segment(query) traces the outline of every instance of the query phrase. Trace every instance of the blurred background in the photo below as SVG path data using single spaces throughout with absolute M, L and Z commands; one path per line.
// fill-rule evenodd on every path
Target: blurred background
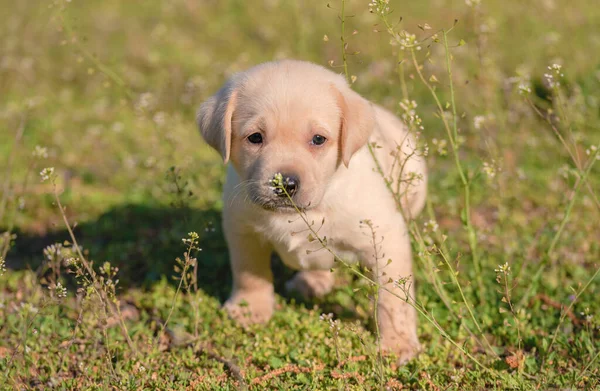
M 0 165 L 2 192 L 0 232 L 4 231 L 3 248 L 9 268 L 39 268 L 44 246 L 67 239 L 65 228 L 53 202 L 51 183 L 41 183 L 39 171 L 53 166 L 69 219 L 77 224 L 76 233 L 93 259 L 108 260 L 122 268 L 121 284 L 147 285 L 172 272 L 172 260 L 182 252 L 181 239 L 190 231 L 201 232 L 200 277 L 208 291 L 221 298 L 227 294 L 228 284 L 217 283 L 229 278 L 226 249 L 220 231 L 221 187 L 225 170 L 217 154 L 204 145 L 195 125 L 195 111 L 201 102 L 215 92 L 230 75 L 264 61 L 285 58 L 309 60 L 341 72 L 340 3 L 333 1 L 224 0 L 147 2 L 135 1 L 56 0 L 46 1 L 0 1 Z M 579 0 L 566 3 L 556 0 L 508 1 L 424 1 L 389 1 L 389 21 L 397 31 L 405 30 L 421 39 L 457 24 L 449 34 L 462 149 L 461 158 L 476 179 L 474 217 L 490 265 L 512 257 L 532 259 L 550 241 L 552 228 L 558 224 L 575 177 L 569 171 L 576 167 L 544 118 L 561 127 L 545 76 L 551 64 L 562 64 L 561 91 L 568 120 L 582 161 L 589 146 L 599 141 L 600 39 L 600 8 L 595 0 Z M 349 73 L 357 78 L 353 87 L 367 98 L 401 114 L 400 101 L 406 96 L 417 103 L 430 151 L 430 191 L 433 208 L 443 229 L 460 245 L 466 243 L 460 228 L 461 191 L 435 104 L 428 90 L 418 79 L 413 65 L 365 1 L 347 1 L 346 35 Z M 569 247 L 558 249 L 581 274 L 598 253 L 598 208 L 591 194 L 585 190 L 573 213 L 579 217 L 565 228 Z M 417 60 L 445 103 L 449 99 L 443 45 L 433 44 L 417 52 Z M 516 89 L 522 81 L 532 83 L 531 101 L 544 113 L 540 118 Z M 404 83 L 399 80 L 398 63 L 403 61 Z M 598 189 L 598 168 L 590 176 Z M 36 145 L 43 149 L 34 158 Z
M 274 258 L 278 310 L 269 324 L 243 331 L 218 309 L 232 286 L 227 251 L 221 228 L 221 191 L 225 170 L 219 155 L 203 143 L 194 120 L 196 109 L 234 73 L 265 61 L 286 58 L 309 60 L 342 73 L 341 0 L 171 0 L 167 1 L 115 0 L 0 0 L 0 257 L 6 259 L 6 274 L 0 261 L 0 372 L 15 389 L 106 389 L 182 389 L 235 389 L 246 380 L 251 389 L 341 389 L 350 384 L 356 388 L 469 389 L 592 389 L 598 385 L 600 339 L 598 261 L 600 253 L 600 7 L 597 0 L 359 0 L 345 0 L 344 16 L 348 75 L 356 92 L 396 113 L 419 132 L 429 152 L 429 205 L 412 227 L 418 305 L 424 310 L 418 325 L 424 353 L 406 366 L 396 366 L 392 359 L 379 359 L 371 318 L 372 292 L 366 283 L 340 271 L 334 291 L 321 301 L 302 302 L 287 294 L 282 286 L 293 273 Z M 87 258 L 99 267 L 105 299 L 96 300 L 84 274 L 72 279 L 68 247 L 71 240 L 56 200 L 66 207 L 66 215 Z M 185 239 L 194 230 L 199 236 L 197 282 L 178 285 Z M 452 86 L 455 100 L 458 152 L 456 161 L 441 116 L 452 123 Z M 465 227 L 465 198 L 457 161 L 469 183 L 472 236 Z M 450 80 L 441 30 L 448 31 Z M 415 39 L 421 42 L 413 53 L 401 43 Z M 481 271 L 473 266 L 473 242 L 479 255 Z M 119 317 L 106 313 L 119 298 Z M 445 248 L 445 261 L 433 245 Z M 439 99 L 441 111 L 427 85 Z

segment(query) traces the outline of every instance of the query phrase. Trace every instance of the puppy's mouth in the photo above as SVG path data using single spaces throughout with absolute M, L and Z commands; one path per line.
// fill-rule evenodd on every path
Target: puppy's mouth
M 310 203 L 307 205 L 303 205 L 291 200 L 288 198 L 275 198 L 260 196 L 249 197 L 252 203 L 256 205 L 265 210 L 274 212 L 287 213 L 295 213 L 304 211 L 310 208 Z
M 304 211 L 309 207 L 296 204 L 294 204 L 288 200 L 287 201 L 279 200 L 267 200 L 269 201 L 256 202 L 254 203 L 263 209 L 268 211 L 286 213 L 294 213 Z

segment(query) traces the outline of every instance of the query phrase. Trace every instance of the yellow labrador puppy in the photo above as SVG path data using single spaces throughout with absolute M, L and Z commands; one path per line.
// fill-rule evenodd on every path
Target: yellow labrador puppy
M 327 241 L 328 247 L 345 260 L 357 259 L 372 270 L 379 270 L 374 275 L 387 289 L 380 292 L 377 310 L 382 347 L 398 354 L 401 362 L 412 358 L 419 349 L 416 314 L 413 308 L 397 296 L 404 297 L 407 289 L 412 292 L 412 257 L 406 223 L 383 179 L 376 171 L 367 143 L 377 143 L 376 154 L 385 174 L 393 172 L 393 189 L 399 184 L 405 217 L 416 216 L 424 205 L 426 190 L 426 172 L 424 160 L 414 154 L 415 144 L 402 123 L 391 113 L 367 101 L 349 87 L 344 78 L 320 66 L 303 61 L 286 60 L 262 64 L 234 76 L 212 97 L 201 106 L 197 119 L 204 140 L 221 154 L 225 163 L 230 161 L 224 193 L 223 225 L 233 271 L 233 291 L 224 306 L 233 318 L 244 324 L 269 321 L 274 310 L 275 300 L 270 258 L 275 250 L 286 265 L 300 271 L 287 286 L 307 296 L 322 296 L 331 290 L 333 283 L 331 268 L 335 266 L 334 256 L 314 240 L 309 240 L 306 223 L 299 217 L 288 196 Z M 367 219 L 377 228 L 376 245 L 360 221 Z M 408 279 L 410 288 L 402 289 L 388 280 Z M 283 189 L 273 185 L 273 178 L 280 173 Z M 394 155 L 403 158 L 398 163 Z M 409 176 L 417 180 L 405 181 Z

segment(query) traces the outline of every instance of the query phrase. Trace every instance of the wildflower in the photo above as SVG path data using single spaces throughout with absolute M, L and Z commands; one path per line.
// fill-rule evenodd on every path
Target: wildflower
M 4 274 L 6 271 L 6 266 L 5 259 L 2 257 L 0 257 L 0 276 L 4 275 Z
M 407 286 L 410 282 L 410 276 L 405 276 L 407 277 L 402 277 L 395 280 L 393 282 L 395 286 L 403 290 L 406 290 L 408 286 Z
M 510 275 L 511 269 L 507 262 L 502 265 L 498 265 L 497 269 L 495 269 L 495 271 L 496 273 L 501 274 Z
M 383 16 L 387 15 L 390 11 L 389 4 L 389 0 L 371 0 L 368 5 L 369 9 L 369 12 L 372 13 L 376 14 L 380 16 Z
M 195 232 L 189 232 L 188 234 L 188 238 L 184 238 L 183 237 L 182 242 L 191 248 L 201 251 L 201 249 L 197 247 L 197 245 L 199 241 L 199 234 Z
M 42 183 L 43 182 L 47 181 L 49 179 L 53 176 L 54 172 L 54 167 L 46 167 L 48 168 L 44 168 L 40 173 Z
M 59 257 L 62 253 L 63 252 L 63 248 L 62 244 L 58 243 L 47 246 L 43 251 L 43 253 L 48 260 L 51 261 L 55 259 L 55 257 Z
M 491 162 L 483 162 L 483 166 L 482 168 L 484 172 L 488 177 L 489 179 L 493 179 L 496 175 L 499 170 L 499 168 L 496 163 L 497 162 L 493 159 L 492 158 Z
M 564 77 L 564 74 L 561 72 L 562 66 L 558 64 L 553 64 L 550 66 L 548 66 L 548 69 L 552 71 L 557 75 L 561 77 Z
M 600 160 L 600 154 L 597 152 L 600 147 L 600 146 L 592 145 L 585 151 L 587 156 L 596 156 L 596 159 Z
M 407 48 L 416 48 L 416 50 L 421 50 L 421 48 L 418 44 L 415 34 L 411 34 L 404 30 L 403 29 L 396 37 L 397 42 L 399 43 L 400 47 L 401 50 L 405 50 Z
M 155 98 L 153 94 L 149 92 L 145 92 L 140 95 L 136 103 L 135 104 L 135 110 L 140 113 L 144 112 L 152 108 L 155 104 Z
M 38 145 L 36 145 L 34 150 L 32 154 L 35 158 L 44 159 L 48 157 L 48 152 L 46 147 L 42 147 Z
M 558 64 L 553 64 L 547 67 L 547 69 L 551 72 L 549 73 L 545 73 L 544 76 L 550 88 L 558 88 L 560 85 L 560 81 L 559 83 L 558 79 L 564 77 L 564 75 L 561 70 L 562 66 Z
M 424 232 L 426 233 L 431 232 L 435 232 L 437 231 L 439 227 L 438 223 L 434 220 L 430 220 L 424 223 Z
M 271 186 L 276 187 L 282 187 L 283 185 L 283 177 L 281 173 L 276 173 L 272 179 L 270 181 Z
M 63 298 L 67 296 L 67 289 L 59 282 L 55 284 L 54 287 L 48 287 L 48 288 L 58 299 Z
M 424 127 L 422 125 L 422 120 L 416 112 L 417 104 L 414 100 L 403 99 L 399 104 L 401 108 L 404 112 L 401 117 L 405 123 L 410 127 L 408 128 L 415 129 L 424 130 Z
M 531 91 L 531 86 L 527 83 L 523 82 L 519 84 L 518 88 L 519 94 L 525 96 L 531 94 L 532 90 Z
M 435 138 L 433 139 L 432 140 L 432 144 L 436 147 L 437 151 L 440 156 L 446 156 L 447 154 L 447 140 L 443 139 L 439 140 Z
M 482 115 L 477 115 L 479 116 L 475 116 L 473 120 L 474 124 L 474 128 L 477 130 L 480 130 L 484 124 L 486 120 L 486 117 Z
M 580 315 L 584 317 L 586 322 L 589 323 L 591 323 L 593 319 L 593 315 L 591 314 L 589 306 L 588 308 L 587 306 L 583 312 L 580 312 Z
M 75 267 L 78 265 L 79 259 L 74 257 L 73 257 L 66 259 L 64 262 L 65 266 L 71 266 Z
M 329 314 L 321 314 L 320 316 L 320 320 L 323 321 L 328 322 L 331 330 L 333 330 L 337 335 L 339 332 L 339 324 L 338 320 L 334 320 L 333 318 L 333 314 L 331 313 L 327 313 Z

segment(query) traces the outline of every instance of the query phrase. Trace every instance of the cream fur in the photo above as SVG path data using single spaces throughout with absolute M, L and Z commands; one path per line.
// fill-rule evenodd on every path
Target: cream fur
M 377 228 L 377 234 L 384 237 L 379 253 L 386 255 L 377 261 L 380 275 L 374 277 L 401 297 L 403 292 L 386 281 L 412 275 L 412 258 L 407 226 L 381 176 L 374 171 L 374 163 L 366 144 L 368 140 L 381 146 L 376 153 L 387 174 L 394 159 L 389 155 L 399 145 L 408 156 L 414 148 L 414 142 L 403 125 L 393 114 L 369 102 L 351 90 L 341 76 L 314 64 L 299 61 L 285 60 L 260 65 L 235 76 L 214 96 L 203 104 L 197 117 L 204 139 L 221 153 L 225 161 L 230 160 L 224 192 L 223 226 L 230 253 L 234 284 L 231 296 L 224 306 L 234 318 L 244 324 L 269 321 L 274 309 L 273 277 L 270 268 L 270 254 L 276 251 L 286 265 L 301 271 L 287 284 L 307 296 L 322 296 L 331 290 L 334 283 L 329 269 L 335 266 L 333 256 L 320 248 L 319 242 L 309 242 L 305 224 L 282 198 L 274 195 L 268 181 L 277 172 L 292 173 L 300 179 L 300 187 L 293 199 L 319 231 L 319 235 L 327 237 L 329 247 L 346 259 L 356 259 L 375 270 L 373 243 L 359 222 L 369 218 Z M 415 309 L 382 289 L 377 303 L 382 346 L 398 354 L 401 361 L 409 360 L 419 351 Z M 424 180 L 411 185 L 402 201 L 405 216 L 414 217 L 423 209 L 426 193 L 426 168 L 422 158 L 411 156 L 403 171 L 421 174 Z M 249 142 L 246 137 L 255 132 L 263 134 L 263 144 L 258 146 Z M 327 137 L 327 142 L 319 147 L 309 143 L 315 133 Z

